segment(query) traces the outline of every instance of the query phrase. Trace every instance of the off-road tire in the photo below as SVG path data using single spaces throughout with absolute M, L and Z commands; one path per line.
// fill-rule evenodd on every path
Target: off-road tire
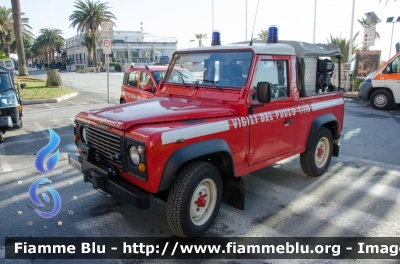
M 391 94 L 388 91 L 384 90 L 378 90 L 374 92 L 373 92 L 370 98 L 370 103 L 373 108 L 379 110 L 388 110 L 392 107 L 393 103 L 393 98 Z
M 179 172 L 171 187 L 167 201 L 167 219 L 170 229 L 177 235 L 183 237 L 198 237 L 206 233 L 213 223 L 218 213 L 222 199 L 223 185 L 219 170 L 213 164 L 197 161 L 188 164 Z M 200 197 L 202 194 L 206 201 L 206 205 L 198 206 Z M 199 213 L 199 217 L 194 217 Z
M 329 166 L 331 159 L 333 151 L 333 140 L 331 131 L 325 127 L 321 127 L 318 132 L 311 148 L 300 154 L 300 162 L 303 172 L 310 176 L 315 177 L 321 176 L 326 171 Z

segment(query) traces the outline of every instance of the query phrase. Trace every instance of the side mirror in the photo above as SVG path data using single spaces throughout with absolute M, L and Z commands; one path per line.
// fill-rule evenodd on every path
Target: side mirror
M 257 85 L 257 94 L 258 102 L 261 103 L 269 103 L 271 100 L 271 92 L 270 83 L 266 82 L 259 82 Z
M 27 86 L 26 83 L 21 83 L 23 84 L 20 84 L 21 89 L 25 88 Z
M 153 89 L 151 85 L 147 84 L 145 85 L 144 85 L 142 89 L 146 91 L 152 91 L 152 89 Z
M 387 66 L 386 69 L 386 73 L 389 74 L 390 74 L 391 70 L 390 66 Z

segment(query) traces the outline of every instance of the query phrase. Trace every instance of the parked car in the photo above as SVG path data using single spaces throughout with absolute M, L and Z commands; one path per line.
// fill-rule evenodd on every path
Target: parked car
M 10 71 L 12 71 L 14 75 L 19 75 L 19 73 L 15 66 L 14 61 L 9 59 L 4 59 L 6 60 L 0 60 L 0 66 L 5 68 Z
M 130 69 L 125 72 L 123 82 L 121 89 L 120 104 L 136 101 L 153 98 L 161 95 L 159 88 L 160 81 L 163 79 L 166 72 L 169 66 L 137 66 L 133 65 Z M 176 67 L 172 76 L 177 82 L 182 83 L 193 83 L 196 79 L 193 74 L 184 68 Z
M 2 134 L 5 134 L 7 131 L 20 128 L 22 127 L 22 109 L 19 90 L 15 88 L 14 77 L 12 74 L 12 70 L 8 70 L 7 68 L 0 66 L 0 145 L 3 141 L 3 138 Z M 20 84 L 20 88 L 24 88 L 27 85 L 24 83 Z

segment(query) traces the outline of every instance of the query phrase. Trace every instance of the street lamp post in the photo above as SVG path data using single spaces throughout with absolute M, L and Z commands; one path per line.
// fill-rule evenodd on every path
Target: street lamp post
M 350 32 L 349 46 L 348 59 L 348 63 L 350 63 L 351 64 L 353 48 L 353 32 L 354 20 L 355 4 L 355 0 L 353 0 L 352 9 L 351 27 Z
M 313 43 L 315 43 L 316 27 L 316 18 L 317 4 L 317 0 L 315 0 L 314 11 L 314 24 L 313 39 Z
M 393 24 L 392 27 L 391 40 L 390 44 L 389 59 L 391 58 L 392 41 L 393 37 L 394 25 L 395 24 L 393 23 L 400 22 L 400 16 L 398 17 L 397 18 L 394 22 L 394 17 L 388 17 L 386 23 L 391 23 Z
M 214 32 L 214 1 L 212 0 L 212 32 Z

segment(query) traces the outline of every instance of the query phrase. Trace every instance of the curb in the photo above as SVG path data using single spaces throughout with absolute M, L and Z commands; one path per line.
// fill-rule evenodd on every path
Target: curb
M 42 104 L 47 103 L 56 103 L 76 96 L 80 93 L 76 92 L 74 93 L 67 94 L 65 95 L 57 98 L 45 99 L 25 100 L 22 100 L 21 103 L 23 105 Z

